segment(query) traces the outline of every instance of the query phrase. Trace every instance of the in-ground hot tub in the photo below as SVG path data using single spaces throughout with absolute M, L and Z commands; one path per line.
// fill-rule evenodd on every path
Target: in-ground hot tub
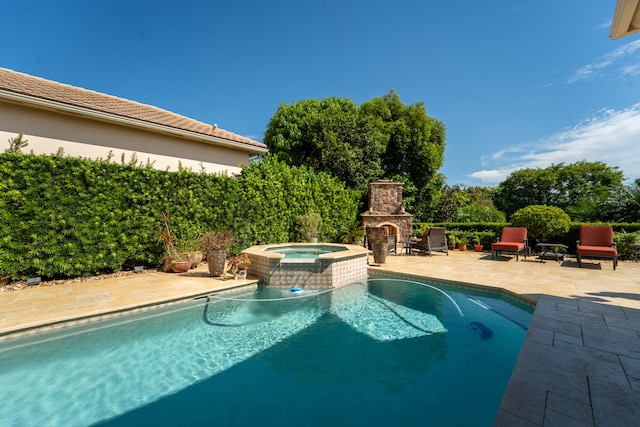
M 368 249 L 355 245 L 324 243 L 286 243 L 273 245 L 260 245 L 251 247 L 243 251 L 251 260 L 248 274 L 263 283 L 273 287 L 328 288 L 333 288 L 368 279 L 367 268 Z

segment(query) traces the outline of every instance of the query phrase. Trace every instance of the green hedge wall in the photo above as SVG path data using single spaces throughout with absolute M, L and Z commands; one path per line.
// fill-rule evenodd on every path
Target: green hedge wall
M 37 276 L 52 278 L 83 276 L 128 269 L 135 265 L 158 266 L 162 255 L 162 249 L 156 238 L 161 213 L 166 212 L 172 217 L 172 228 L 178 238 L 186 240 L 214 229 L 230 229 L 236 234 L 235 252 L 257 243 L 293 241 L 297 238 L 295 223 L 296 217 L 313 208 L 322 214 L 325 226 L 320 237 L 326 241 L 336 240 L 340 232 L 352 222 L 359 212 L 358 193 L 345 189 L 341 183 L 326 175 L 268 160 L 253 163 L 237 177 L 196 173 L 182 169 L 177 172 L 158 171 L 147 167 L 65 157 L 61 155 L 43 156 L 3 153 L 0 157 L 0 278 L 23 278 Z

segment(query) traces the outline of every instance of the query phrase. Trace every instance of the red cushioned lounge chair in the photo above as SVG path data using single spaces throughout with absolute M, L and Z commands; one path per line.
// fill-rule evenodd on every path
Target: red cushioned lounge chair
M 613 259 L 613 269 L 615 270 L 617 266 L 618 258 L 617 246 L 613 238 L 613 230 L 611 226 L 603 226 L 581 225 L 579 232 L 579 239 L 577 242 L 577 257 L 580 268 L 582 266 L 582 260 L 584 257 L 591 258 Z
M 526 259 L 528 247 L 527 232 L 527 227 L 503 227 L 500 239 L 491 245 L 492 253 L 492 259 L 495 259 L 496 254 L 500 252 L 515 252 L 516 256 L 516 261 L 518 261 L 518 256 L 521 251 L 524 255 L 525 259 Z

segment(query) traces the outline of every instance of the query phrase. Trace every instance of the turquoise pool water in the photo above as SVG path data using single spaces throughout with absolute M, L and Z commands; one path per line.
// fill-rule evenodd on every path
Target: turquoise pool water
M 0 344 L 0 419 L 3 426 L 62 426 L 265 425 L 392 425 L 491 426 L 531 318 L 532 308 L 494 294 L 463 288 L 450 288 L 438 283 L 374 278 L 363 284 L 353 284 L 333 291 L 297 293 L 267 288 L 192 302 L 137 315 Z
M 302 245 L 288 246 L 283 246 L 268 248 L 264 251 L 283 254 L 285 258 L 306 259 L 317 259 L 320 254 L 331 253 L 344 251 L 348 248 L 339 246 L 317 245 L 318 244 L 306 246 Z

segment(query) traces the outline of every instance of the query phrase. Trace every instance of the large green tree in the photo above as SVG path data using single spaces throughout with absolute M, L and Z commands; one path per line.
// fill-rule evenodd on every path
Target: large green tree
M 287 105 L 281 104 L 271 120 L 266 131 L 264 141 L 270 150 L 270 154 L 292 166 L 306 166 L 318 171 L 327 172 L 344 182 L 347 187 L 360 190 L 366 189 L 368 183 L 381 177 L 383 173 L 381 159 L 386 143 L 386 138 L 356 104 L 350 100 L 342 98 L 329 98 L 322 100 L 313 99 L 301 101 Z
M 598 209 L 599 216 L 598 220 L 602 221 L 621 222 L 640 222 L 640 178 L 635 180 L 634 184 L 625 186 L 615 191 L 611 195 Z
M 438 171 L 443 163 L 445 144 L 445 127 L 443 123 L 427 115 L 423 103 L 404 105 L 393 90 L 386 96 L 371 99 L 359 107 L 349 99 L 337 98 L 305 100 L 286 105 L 281 104 L 268 125 L 264 140 L 272 155 L 292 165 L 299 166 L 305 165 L 318 171 L 328 172 L 343 181 L 347 187 L 365 192 L 369 183 L 380 178 L 391 179 L 405 183 L 405 200 L 408 210 L 416 215 L 418 219 L 427 220 L 444 184 L 444 178 Z
M 556 206 L 565 210 L 574 220 L 583 221 L 597 219 L 599 207 L 622 187 L 623 178 L 623 172 L 616 167 L 611 167 L 601 162 L 593 162 L 582 161 L 567 165 L 562 163 L 541 169 L 524 169 L 513 172 L 507 179 L 500 184 L 494 200 L 496 207 L 504 212 L 509 216 L 517 210 L 530 205 L 543 205 Z
M 420 220 L 433 220 L 433 208 L 437 202 L 444 183 L 444 176 L 437 171 L 442 167 L 444 161 L 445 139 L 446 129 L 442 122 L 427 115 L 424 104 L 420 102 L 410 105 L 403 104 L 398 94 L 392 90 L 387 95 L 373 99 L 364 103 L 361 108 L 386 138 L 387 143 L 382 157 L 382 165 L 386 178 L 407 183 L 406 192 L 407 199 L 413 202 L 406 207 Z

